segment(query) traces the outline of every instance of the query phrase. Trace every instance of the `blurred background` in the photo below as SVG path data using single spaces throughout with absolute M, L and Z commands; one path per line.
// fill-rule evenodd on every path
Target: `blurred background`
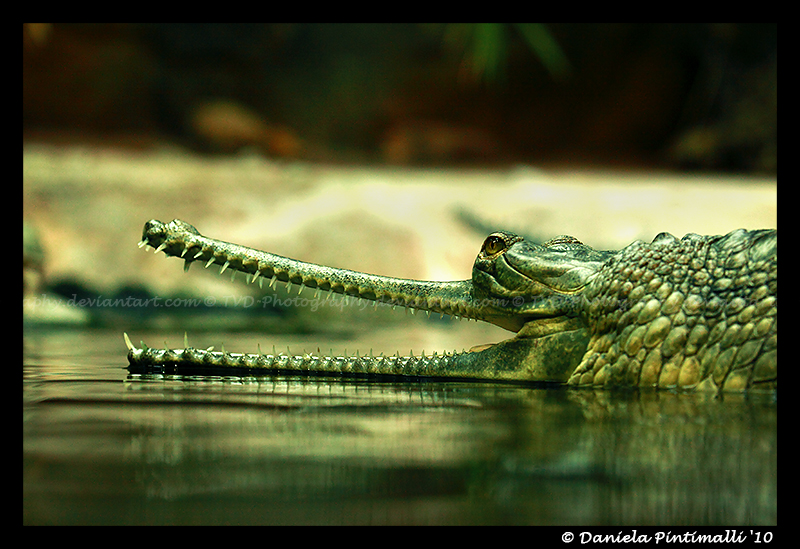
M 518 163 L 573 162 L 775 173 L 777 166 L 777 26 L 773 24 L 700 24 L 696 25 L 634 24 L 397 24 L 393 25 L 267 24 L 230 25 L 30 24 L 23 26 L 23 139 L 66 143 L 100 141 L 104 144 L 145 149 L 168 141 L 200 152 L 229 153 L 250 147 L 271 158 L 292 158 L 336 162 L 367 162 L 409 165 L 498 165 Z

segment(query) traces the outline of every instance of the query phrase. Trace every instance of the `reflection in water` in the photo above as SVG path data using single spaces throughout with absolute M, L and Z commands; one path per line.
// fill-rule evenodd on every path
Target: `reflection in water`
M 472 383 L 381 383 L 338 379 L 266 378 L 191 378 L 133 375 L 126 371 L 118 333 L 42 338 L 25 356 L 23 395 L 24 461 L 23 518 L 26 523 L 426 524 L 773 524 L 777 522 L 777 410 L 774 396 L 708 396 L 636 391 L 616 392 Z

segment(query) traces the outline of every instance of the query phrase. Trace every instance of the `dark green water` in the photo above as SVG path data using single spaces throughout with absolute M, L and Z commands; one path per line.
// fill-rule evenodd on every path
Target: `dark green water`
M 27 524 L 467 524 L 760 525 L 777 523 L 777 398 L 760 395 L 723 397 L 665 392 L 615 392 L 468 383 L 395 383 L 289 378 L 185 378 L 130 375 L 120 332 L 26 332 L 23 378 L 23 522 Z

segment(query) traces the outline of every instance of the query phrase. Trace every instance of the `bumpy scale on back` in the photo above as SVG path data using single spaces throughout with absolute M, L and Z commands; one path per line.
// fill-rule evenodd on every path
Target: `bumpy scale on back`
M 588 351 L 568 383 L 575 385 L 615 386 L 636 385 L 640 386 L 718 388 L 728 391 L 742 390 L 755 384 L 766 388 L 777 387 L 777 236 L 775 231 L 747 231 L 739 230 L 722 237 L 687 236 L 680 240 L 663 232 L 650 245 L 638 242 L 626 247 L 603 268 L 586 292 L 588 325 L 592 328 Z
M 560 236 L 537 246 L 512 233 L 499 231 L 486 238 L 474 264 L 471 280 L 440 282 L 397 279 L 307 263 L 202 236 L 194 227 L 177 219 L 167 224 L 152 220 L 146 223 L 141 244 L 185 260 L 187 269 L 193 260 L 248 274 L 248 281 L 278 280 L 405 307 L 485 321 L 517 333 L 514 337 L 495 344 L 479 346 L 463 353 L 425 355 L 328 357 L 315 355 L 241 354 L 187 348 L 174 350 L 136 349 L 125 336 L 131 367 L 240 368 L 308 374 L 410 376 L 499 380 L 566 382 L 575 386 L 615 387 L 623 386 L 693 388 L 732 391 L 777 387 L 777 230 L 735 231 L 724 236 L 687 235 L 680 240 L 664 232 L 648 244 L 638 241 L 618 252 L 594 250 L 572 237 Z

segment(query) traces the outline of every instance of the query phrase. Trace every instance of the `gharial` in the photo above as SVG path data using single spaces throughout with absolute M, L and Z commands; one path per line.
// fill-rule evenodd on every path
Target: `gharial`
M 248 281 L 276 280 L 395 305 L 489 322 L 516 333 L 511 339 L 459 353 L 400 356 L 335 356 L 231 353 L 191 348 L 172 350 L 134 347 L 125 334 L 130 367 L 147 369 L 204 367 L 224 371 L 229 368 L 301 374 L 373 376 L 401 376 L 566 383 L 573 386 L 613 387 L 626 386 L 728 391 L 777 390 L 777 230 L 737 230 L 723 236 L 686 235 L 681 239 L 662 232 L 649 244 L 637 241 L 618 251 L 597 251 L 570 236 L 559 236 L 537 246 L 510 232 L 494 232 L 486 238 L 475 261 L 471 280 L 444 282 L 398 279 L 307 263 L 202 236 L 193 226 L 177 219 L 167 224 L 154 220 L 146 222 L 140 244 L 185 260 L 185 270 L 195 260 L 246 273 Z

